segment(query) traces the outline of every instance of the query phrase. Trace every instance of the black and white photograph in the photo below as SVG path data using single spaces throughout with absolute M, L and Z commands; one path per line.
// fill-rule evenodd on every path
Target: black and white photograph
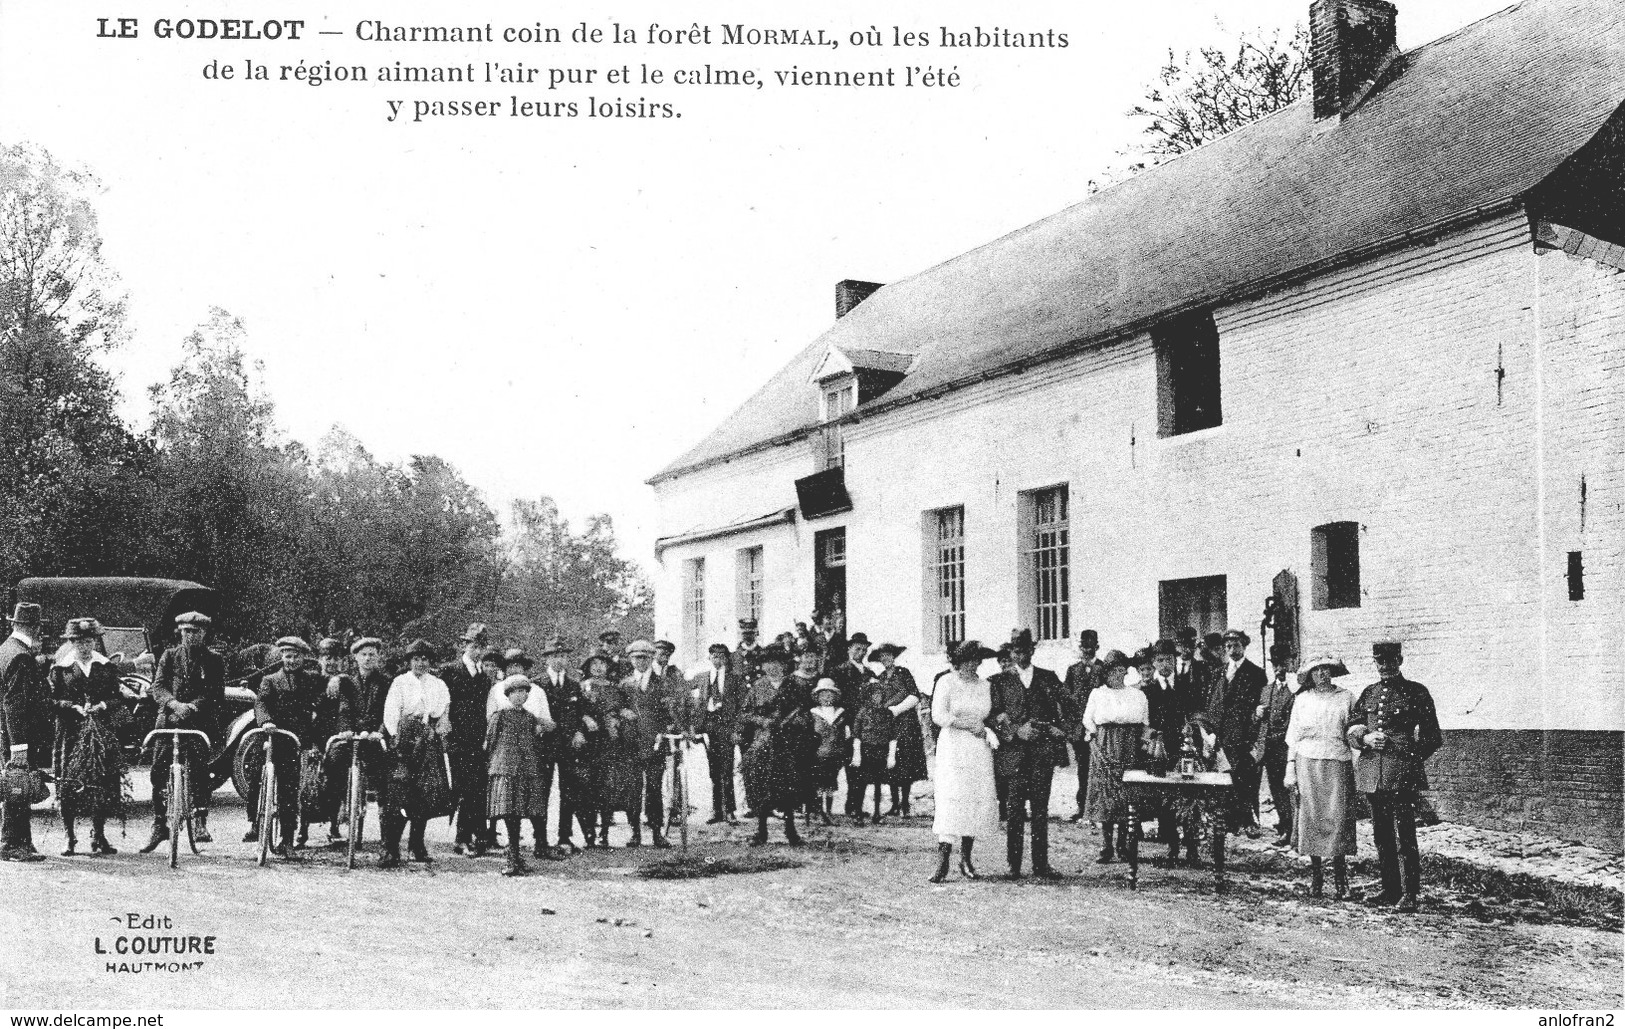
M 431 1025 L 454 1013 L 620 1008 L 717 1026 L 821 1011 L 868 1026 L 908 1009 L 934 1021 L 1001 1009 L 1059 1024 L 1077 1010 L 1162 1025 L 1324 1013 L 1338 1025 L 1401 1011 L 1555 1029 L 1610 1026 L 1625 1006 L 1625 13 L 1621 0 L 1152 0 L 1122 5 L 944 0 L 314 3 L 0 0 L 0 651 L 0 1011 L 14 1027 L 348 1024 L 360 1012 Z

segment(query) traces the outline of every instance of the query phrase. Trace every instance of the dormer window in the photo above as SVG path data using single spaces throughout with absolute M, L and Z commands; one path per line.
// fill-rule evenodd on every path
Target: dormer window
M 833 421 L 850 412 L 857 406 L 858 383 L 853 375 L 849 374 L 823 382 L 823 421 L 827 423 Z M 824 468 L 845 467 L 844 425 L 829 425 L 823 430 L 824 442 Z

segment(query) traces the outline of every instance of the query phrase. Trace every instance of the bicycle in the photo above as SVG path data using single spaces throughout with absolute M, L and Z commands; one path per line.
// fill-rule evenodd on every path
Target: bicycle
M 196 844 L 190 778 L 191 761 L 182 759 L 181 736 L 191 735 L 200 738 L 206 754 L 212 744 L 208 735 L 199 730 L 181 728 L 153 729 L 145 737 L 142 744 L 143 749 L 152 743 L 154 736 L 165 735 L 171 736 L 170 774 L 168 782 L 167 817 L 169 828 L 169 868 L 178 868 L 181 825 L 185 824 L 189 849 L 195 855 L 200 853 Z
M 267 865 L 273 834 L 277 825 L 278 786 L 273 755 L 273 746 L 276 735 L 285 736 L 292 740 L 297 755 L 301 743 L 295 733 L 282 729 L 259 726 L 244 733 L 238 746 L 244 746 L 254 735 L 265 734 L 264 763 L 261 770 L 258 825 L 259 833 L 259 851 L 257 863 L 261 868 Z M 291 840 L 284 840 L 284 844 L 291 844 Z
M 685 746 L 697 743 L 708 746 L 709 740 L 707 734 L 684 731 L 676 733 L 663 733 L 657 738 L 671 749 L 673 755 L 671 800 L 665 820 L 668 830 L 673 821 L 678 823 L 680 840 L 680 853 L 686 856 L 688 837 L 688 817 L 689 805 L 684 760 Z
M 328 739 L 324 753 L 330 754 L 335 743 L 351 743 L 346 797 L 349 825 L 346 859 L 346 869 L 354 870 L 357 850 L 363 831 L 366 801 L 359 758 L 360 743 L 373 742 L 383 746 L 383 735 L 377 732 L 342 732 Z

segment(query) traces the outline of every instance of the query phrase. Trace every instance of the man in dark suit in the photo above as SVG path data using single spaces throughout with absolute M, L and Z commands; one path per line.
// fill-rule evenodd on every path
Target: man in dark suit
M 41 644 L 42 612 L 38 604 L 18 603 L 10 617 L 11 633 L 0 646 L 0 758 L 14 768 L 43 767 L 49 764 L 51 749 L 48 736 L 46 675 L 35 655 Z M 43 860 L 32 842 L 31 808 L 26 799 L 7 800 L 3 812 L 4 830 L 0 837 L 0 860 L 31 862 Z
M 1292 804 L 1291 795 L 1285 784 L 1288 751 L 1286 736 L 1294 701 L 1293 681 L 1290 677 L 1291 647 L 1283 643 L 1275 643 L 1268 648 L 1272 675 L 1262 692 L 1258 711 L 1258 741 L 1255 745 L 1255 752 L 1262 751 L 1262 772 L 1270 793 L 1276 817 L 1277 846 L 1289 845 L 1292 833 Z
M 457 809 L 454 853 L 478 858 L 491 848 L 490 829 L 486 816 L 487 760 L 484 748 L 487 700 L 493 684 L 482 670 L 482 654 L 486 650 L 489 633 L 486 624 L 472 623 L 459 638 L 461 654 L 438 670 L 438 675 L 446 684 L 450 700 L 449 713 L 451 732 L 445 741 L 452 773 L 452 786 Z
M 631 672 L 632 666 L 624 655 L 621 631 L 614 629 L 610 629 L 599 633 L 600 648 L 609 655 L 611 666 L 608 673 L 609 682 L 618 682 Z
M 1399 912 L 1416 912 L 1420 885 L 1420 858 L 1415 832 L 1416 811 L 1421 792 L 1428 788 L 1424 762 L 1442 746 L 1442 735 L 1431 695 L 1425 686 L 1401 675 L 1402 651 L 1399 641 L 1384 640 L 1373 643 L 1373 656 L 1380 680 L 1364 689 L 1351 712 L 1346 740 L 1355 751 L 1354 772 L 1356 788 L 1366 795 L 1371 807 L 1373 833 L 1381 871 L 1382 891 L 1366 903 L 1379 906 L 1398 903 Z
M 1206 714 L 1230 763 L 1234 787 L 1231 809 L 1226 818 L 1231 828 L 1244 828 L 1249 837 L 1257 837 L 1257 801 L 1259 786 L 1258 766 L 1251 753 L 1257 736 L 1256 710 L 1266 679 L 1264 671 L 1245 656 L 1251 638 L 1242 630 L 1230 629 L 1222 637 L 1226 653 L 1225 664 L 1215 669 L 1208 688 Z
M 667 751 L 661 738 L 677 723 L 678 698 L 672 696 L 668 680 L 654 671 L 655 646 L 639 639 L 628 648 L 633 671 L 621 681 L 621 687 L 633 700 L 634 720 L 621 731 L 631 733 L 636 745 L 645 821 L 652 827 L 654 847 L 663 849 L 670 846 L 664 835 L 665 815 L 663 781 Z M 629 847 L 642 846 L 642 827 L 634 817 Z
M 211 744 L 220 744 L 219 720 L 225 697 L 225 660 L 205 646 L 211 618 L 196 611 L 181 614 L 176 620 L 180 643 L 164 651 L 157 664 L 150 694 L 158 706 L 154 728 L 182 728 L 200 730 L 210 738 Z M 166 816 L 171 757 L 171 737 L 161 736 L 154 741 L 150 775 L 154 812 L 153 830 L 142 852 L 149 853 L 170 837 Z M 193 736 L 181 741 L 183 759 L 189 763 L 196 842 L 209 842 L 213 839 L 206 826 L 211 793 L 207 764 L 207 749 Z
M 1141 683 L 1140 687 L 1147 699 L 1150 728 L 1157 733 L 1163 746 L 1166 762 L 1171 765 L 1178 761 L 1186 720 L 1204 706 L 1205 698 L 1196 688 L 1189 673 L 1181 674 L 1176 671 L 1179 653 L 1174 641 L 1163 639 L 1153 645 L 1153 671 L 1150 679 Z M 1180 847 L 1179 828 L 1173 811 L 1165 810 L 1159 814 L 1159 839 L 1169 845 L 1169 861 L 1177 861 Z M 1189 835 L 1185 842 L 1187 853 L 1195 854 L 1198 841 Z
M 1097 631 L 1090 629 L 1081 630 L 1079 641 L 1080 659 L 1069 667 L 1063 682 L 1063 690 L 1075 713 L 1075 718 L 1065 728 L 1076 758 L 1077 769 L 1076 812 L 1068 819 L 1073 822 L 1081 822 L 1085 808 L 1091 749 L 1083 733 L 1081 719 L 1090 694 L 1102 683 L 1103 666 L 1096 656 L 1099 647 Z
M 1000 738 L 1000 746 L 994 755 L 996 770 L 1006 783 L 1007 857 L 1010 879 L 1021 878 L 1025 823 L 1030 819 L 1032 826 L 1032 866 L 1035 877 L 1058 880 L 1062 876 L 1050 867 L 1048 851 L 1048 812 L 1054 769 L 1067 764 L 1065 729 L 1076 718 L 1060 679 L 1052 671 L 1032 665 L 1034 644 L 1029 630 L 1021 630 L 1009 644 L 1012 668 L 990 678 L 992 704 L 987 723 Z
M 311 649 L 303 639 L 290 636 L 276 641 L 284 664 L 281 670 L 265 676 L 256 695 L 255 718 L 257 725 L 291 732 L 300 739 L 299 748 L 281 736 L 273 736 L 272 757 L 279 786 L 277 794 L 281 839 L 273 850 L 281 857 L 290 858 L 297 824 L 300 787 L 300 750 L 320 749 L 325 742 L 315 740 L 315 706 L 318 695 L 326 689 L 326 679 L 305 665 Z M 254 820 L 259 810 L 259 792 L 263 778 L 263 769 L 259 777 L 252 777 L 247 809 L 251 824 L 243 842 L 257 842 L 259 829 Z
M 706 824 L 736 823 L 737 804 L 734 779 L 735 761 L 734 735 L 737 727 L 740 698 L 745 688 L 744 680 L 735 670 L 726 644 L 716 643 L 709 647 L 710 669 L 700 673 L 691 680 L 692 688 L 696 693 L 699 728 L 707 737 L 707 761 L 710 776 L 713 812 Z
M 579 853 L 580 848 L 573 841 L 578 801 L 582 799 L 581 783 L 573 740 L 586 704 L 580 680 L 569 671 L 571 649 L 562 637 L 552 637 L 541 652 L 546 665 L 540 674 L 531 678 L 545 692 L 554 729 L 545 736 L 543 752 L 546 762 L 556 770 L 559 798 L 557 825 L 557 846 L 560 852 Z
M 864 704 L 866 685 L 876 676 L 864 661 L 871 644 L 865 633 L 859 631 L 847 639 L 843 658 L 838 666 L 826 663 L 822 675 L 831 678 L 840 689 L 842 706 L 854 719 Z M 863 789 L 861 783 L 853 784 L 852 770 L 848 767 L 842 772 L 846 779 L 844 813 L 855 820 L 861 819 L 863 812 Z M 837 611 L 832 617 L 832 624 L 839 624 Z M 831 637 L 831 649 L 835 638 Z

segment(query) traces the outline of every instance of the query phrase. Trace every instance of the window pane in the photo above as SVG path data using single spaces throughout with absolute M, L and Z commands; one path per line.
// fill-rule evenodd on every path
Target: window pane
M 1052 489 L 1037 491 L 1027 496 L 1031 512 L 1031 527 L 1027 545 L 1031 574 L 1031 593 L 1029 609 L 1029 621 L 1038 639 L 1057 640 L 1070 636 L 1069 597 L 1070 593 L 1068 512 L 1069 496 L 1066 486 Z

